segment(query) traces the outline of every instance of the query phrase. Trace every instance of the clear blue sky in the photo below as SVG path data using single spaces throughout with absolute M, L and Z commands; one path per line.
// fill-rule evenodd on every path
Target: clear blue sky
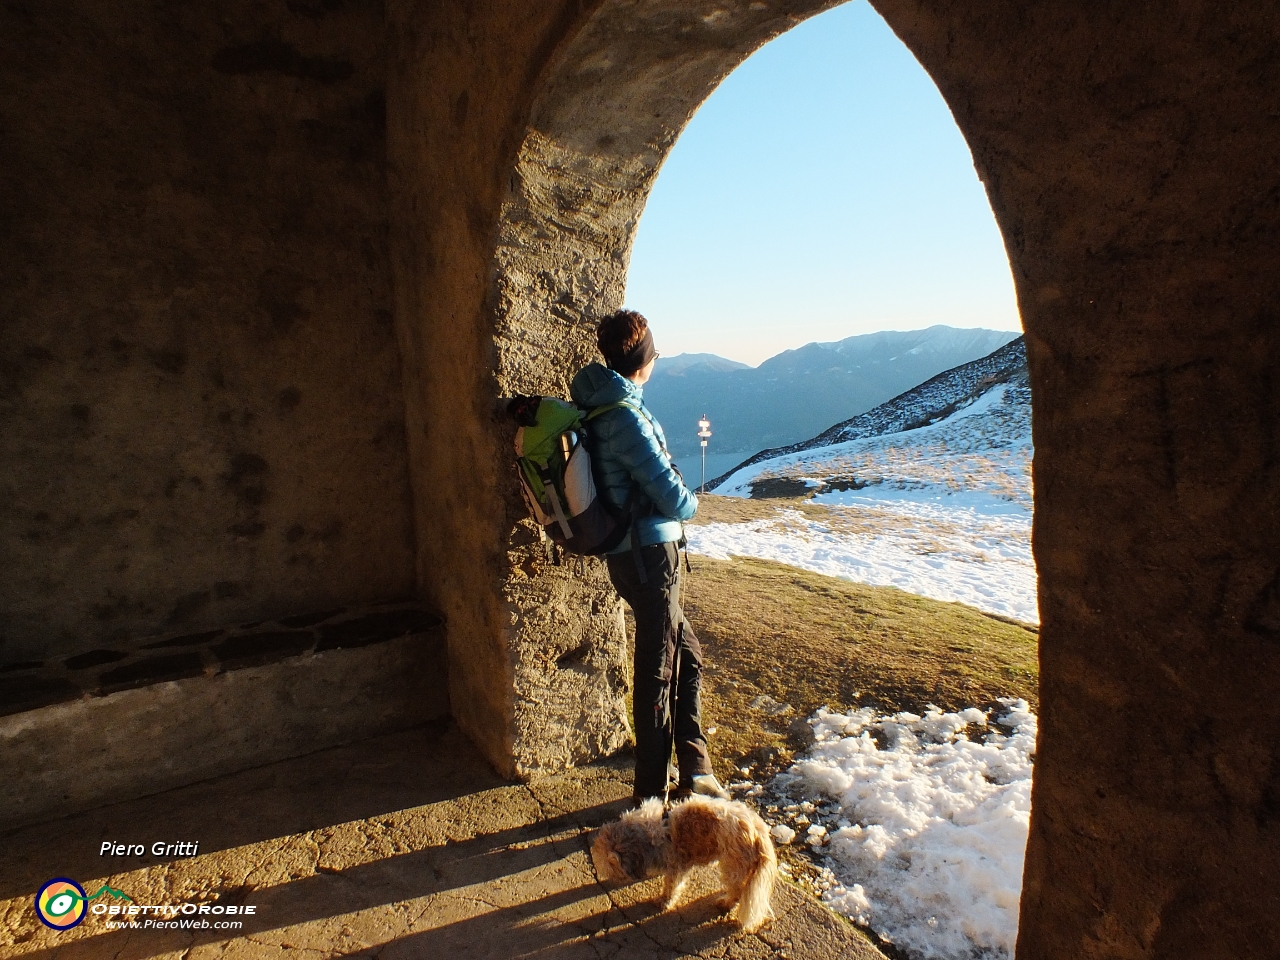
M 1006 253 L 967 146 L 933 81 L 865 0 L 856 0 L 809 20 L 761 48 L 723 82 L 699 110 L 680 137 L 660 173 L 637 231 L 625 303 L 647 315 L 661 353 L 710 352 L 754 365 L 784 349 L 886 329 L 909 330 L 935 325 L 1021 330 Z

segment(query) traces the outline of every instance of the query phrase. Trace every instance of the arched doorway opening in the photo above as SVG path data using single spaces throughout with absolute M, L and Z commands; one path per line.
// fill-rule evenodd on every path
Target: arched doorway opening
M 684 124 L 714 86 L 759 44 L 796 21 L 749 9 L 710 17 L 666 10 L 652 26 L 656 36 L 694 36 L 693 51 L 667 49 L 656 64 L 643 62 L 658 52 L 633 45 L 645 28 L 622 32 L 607 19 L 605 7 L 556 59 L 516 163 L 500 224 L 492 294 L 498 323 L 498 381 L 504 391 L 565 394 L 569 376 L 595 355 L 588 321 L 620 305 L 632 239 L 657 171 Z M 593 733 L 582 725 L 576 703 L 594 703 L 598 745 L 606 732 L 624 730 L 624 701 L 614 683 L 626 673 L 626 655 L 616 615 L 585 617 L 580 611 L 617 611 L 617 603 L 606 580 L 596 571 L 539 564 L 539 546 L 518 530 L 508 545 L 537 576 L 508 587 L 507 597 L 543 619 L 527 654 L 516 653 L 514 721 L 518 754 L 526 769 L 585 756 Z M 563 620 L 546 616 L 545 596 L 565 597 Z M 558 731 L 551 755 L 538 735 Z M 586 669 L 565 670 L 563 663 L 575 660 Z M 672 16 L 690 28 L 687 32 L 672 26 Z
M 626 303 L 647 315 L 662 355 L 643 391 L 685 476 L 699 480 L 698 419 L 705 413 L 713 423 L 711 485 L 687 530 L 693 563 L 680 588 L 705 657 L 704 716 L 720 777 L 756 803 L 776 829 L 785 862 L 834 906 L 915 957 L 1013 954 L 1036 725 L 1036 583 L 1031 551 L 1031 419 L 1025 350 L 999 351 L 1021 333 L 1007 258 L 968 148 L 929 76 L 872 8 L 851 2 L 813 17 L 757 50 L 702 103 L 672 148 L 649 194 L 629 264 Z M 1011 332 L 956 327 L 989 327 L 1000 311 Z M 978 366 L 920 388 L 937 375 L 976 362 Z

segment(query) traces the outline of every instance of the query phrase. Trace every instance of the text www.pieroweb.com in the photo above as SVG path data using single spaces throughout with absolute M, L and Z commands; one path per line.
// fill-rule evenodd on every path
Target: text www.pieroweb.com
M 237 906 L 231 905 L 188 904 L 178 905 L 111 905 L 99 904 L 92 908 L 92 912 L 103 916 L 105 929 L 122 930 L 233 930 L 243 928 L 243 921 L 238 919 L 226 919 L 227 915 L 256 913 L 256 905 Z

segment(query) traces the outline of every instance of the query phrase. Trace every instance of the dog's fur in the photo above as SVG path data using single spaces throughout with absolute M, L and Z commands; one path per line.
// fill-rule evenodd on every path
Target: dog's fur
M 725 893 L 720 902 L 724 908 L 736 907 L 735 918 L 745 933 L 755 932 L 772 914 L 769 901 L 777 870 L 776 857 L 767 825 L 755 811 L 742 802 L 696 796 L 673 805 L 664 820 L 664 807 L 659 799 L 646 800 L 638 809 L 625 813 L 620 820 L 603 826 L 592 843 L 592 858 L 600 880 L 637 881 L 656 876 L 664 877 L 663 910 L 676 904 L 692 867 L 719 862 Z

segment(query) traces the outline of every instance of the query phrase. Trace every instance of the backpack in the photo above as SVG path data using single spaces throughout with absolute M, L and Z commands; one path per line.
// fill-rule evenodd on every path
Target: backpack
M 591 461 L 588 422 L 610 409 L 633 405 L 621 401 L 583 411 L 575 405 L 553 397 L 517 396 L 506 407 L 520 427 L 514 440 L 521 491 L 532 516 L 548 538 L 571 552 L 586 555 L 603 555 L 621 543 L 631 527 L 634 487 L 621 511 L 615 510 L 597 492 Z

